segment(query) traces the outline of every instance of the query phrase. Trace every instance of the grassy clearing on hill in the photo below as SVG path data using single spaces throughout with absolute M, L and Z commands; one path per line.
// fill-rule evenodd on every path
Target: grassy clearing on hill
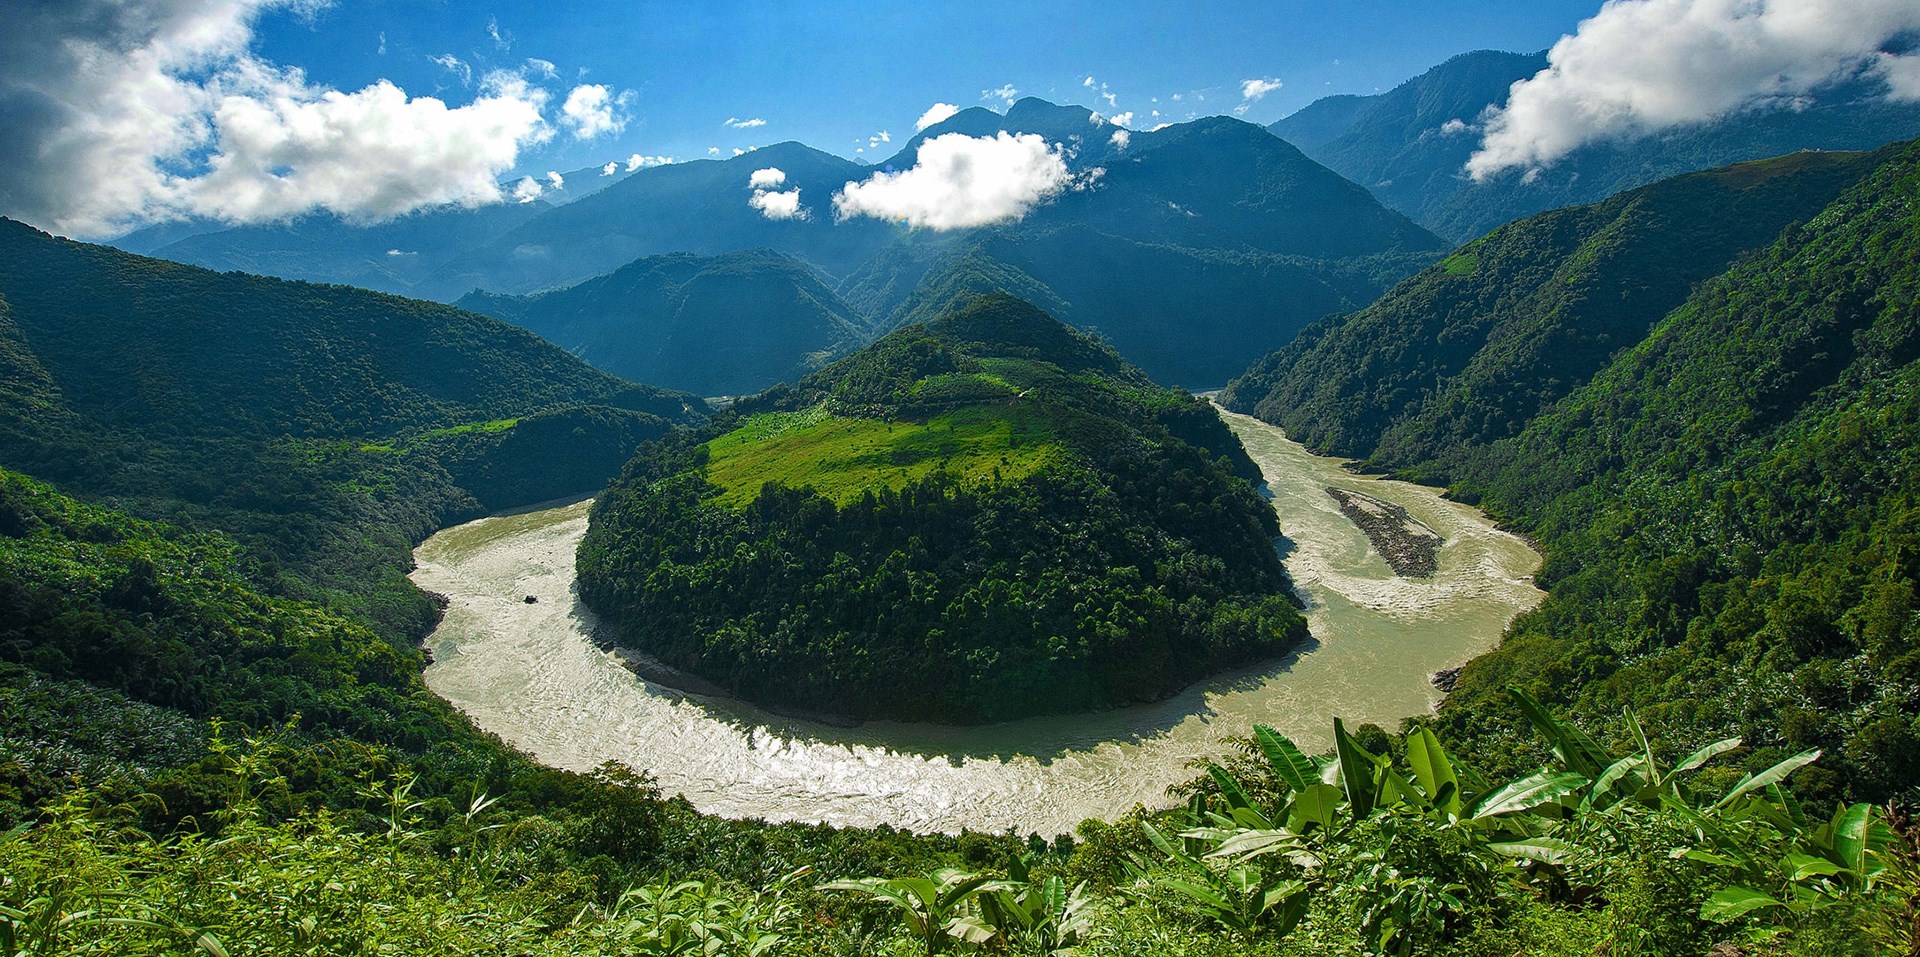
M 810 489 L 842 506 L 859 499 L 864 493 L 885 488 L 898 491 L 941 470 L 965 483 L 1025 478 L 1068 453 L 1056 441 L 1044 415 L 1026 413 L 1018 408 L 965 408 L 917 423 L 834 416 L 818 407 L 804 412 L 756 414 L 739 429 L 710 442 L 706 479 L 726 490 L 718 501 L 733 508 L 744 508 L 756 498 L 766 483 Z

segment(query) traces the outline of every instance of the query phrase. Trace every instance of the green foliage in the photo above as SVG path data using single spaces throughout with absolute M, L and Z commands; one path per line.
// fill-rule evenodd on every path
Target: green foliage
M 1521 681 L 1548 707 L 1572 710 L 1606 743 L 1632 740 L 1618 715 L 1629 706 L 1664 728 L 1659 750 L 1672 756 L 1730 736 L 1750 741 L 1753 770 L 1813 747 L 1828 754 L 1800 785 L 1815 800 L 1880 801 L 1900 795 L 1920 773 L 1920 735 L 1912 708 L 1920 566 L 1915 566 L 1920 406 L 1914 307 L 1918 156 L 1910 143 L 1866 157 L 1807 154 L 1679 178 L 1591 207 L 1551 213 L 1504 228 L 1472 244 L 1482 268 L 1460 279 L 1436 270 L 1409 282 L 1372 309 L 1320 329 L 1274 359 L 1285 385 L 1259 401 L 1294 434 L 1449 486 L 1535 538 L 1548 557 L 1539 577 L 1551 597 L 1513 624 L 1501 648 L 1469 665 L 1437 725 L 1488 768 L 1515 774 L 1531 756 L 1513 742 L 1525 716 L 1503 687 Z M 1605 332 L 1616 344 L 1569 366 L 1574 341 Z M 1240 401 L 1259 396 L 1253 372 L 1234 390 Z M 1731 262 L 1732 251 L 1755 239 L 1772 242 Z M 1332 380 L 1313 373 L 1344 364 L 1357 371 Z
M 740 404 L 707 429 L 648 446 L 598 504 L 580 555 L 581 593 L 632 646 L 762 703 L 859 715 L 957 721 L 985 721 L 1158 698 L 1213 670 L 1279 653 L 1304 634 L 1275 551 L 1273 513 L 1235 473 L 1253 471 L 1243 449 L 1200 399 L 1155 387 L 1109 351 L 1025 304 L 1002 297 L 982 299 L 933 326 L 903 329 L 790 388 Z
M 646 257 L 568 288 L 522 296 L 496 296 L 476 291 L 458 300 L 458 306 L 496 317 L 537 333 L 614 375 L 709 396 L 752 394 L 781 381 L 793 381 L 869 340 L 866 320 L 837 296 L 824 277 L 800 259 L 763 249 L 707 257 L 683 253 Z
M 625 383 L 503 323 L 448 308 L 359 290 L 215 273 L 52 238 L 10 220 L 0 226 L 0 465 L 125 511 L 192 529 L 217 529 L 242 545 L 252 578 L 267 589 L 320 604 L 369 625 L 399 647 L 414 644 L 438 617 L 437 608 L 405 579 L 412 545 L 451 520 L 596 489 L 641 442 L 699 414 L 690 398 Z

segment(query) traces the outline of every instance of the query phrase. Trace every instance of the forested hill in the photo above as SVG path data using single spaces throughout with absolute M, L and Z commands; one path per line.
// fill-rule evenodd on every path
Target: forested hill
M 753 250 L 707 257 L 681 253 L 646 258 L 569 288 L 528 296 L 495 295 L 475 290 L 456 305 L 496 317 L 535 332 L 603 370 L 631 379 L 709 396 L 753 394 L 782 381 L 791 382 L 867 342 L 872 337 L 864 319 L 838 297 L 816 270 L 797 258 L 768 250 Z
M 1005 295 L 975 298 L 929 325 L 911 325 L 789 387 L 743 402 L 708 427 L 644 448 L 598 504 L 580 554 L 581 592 L 630 645 L 760 702 L 856 716 L 970 722 L 1108 706 L 1163 696 L 1214 670 L 1277 654 L 1305 635 L 1276 552 L 1274 514 L 1246 479 L 1253 465 L 1211 408 L 1188 393 L 1158 388 L 1108 348 Z
M 1811 796 L 1886 799 L 1920 777 L 1920 736 L 1913 721 L 1913 689 L 1920 672 L 1920 501 L 1920 152 L 1920 143 L 1900 147 L 1826 208 L 1706 282 L 1654 325 L 1649 335 L 1510 437 L 1479 448 L 1461 441 L 1432 451 L 1446 461 L 1453 488 L 1538 538 L 1548 558 L 1540 577 L 1551 596 L 1539 610 L 1517 620 L 1501 648 L 1469 666 L 1440 721 L 1461 739 L 1494 742 L 1511 714 L 1502 687 L 1514 681 L 1618 736 L 1620 707 L 1632 704 L 1676 746 L 1737 734 L 1754 747 L 1754 766 L 1809 747 L 1827 754 L 1802 780 Z M 1483 250 L 1478 269 L 1499 269 Z
M 522 330 L 464 311 L 360 290 L 209 271 L 54 238 L 9 220 L 0 223 L 0 465 L 140 515 L 224 531 L 238 538 L 264 577 L 300 595 L 361 614 L 396 642 L 415 639 L 436 615 L 424 596 L 405 581 L 411 542 L 456 517 L 597 489 L 641 441 L 701 415 L 695 398 L 619 381 Z
M 1803 153 L 1673 178 L 1596 204 L 1543 213 L 1495 230 L 1393 289 L 1360 313 L 1321 322 L 1247 370 L 1223 395 L 1225 405 L 1285 427 L 1291 436 L 1316 448 L 1444 482 L 1449 457 L 1516 433 L 1540 411 L 1586 381 L 1690 295 L 1694 285 L 1723 271 L 1741 255 L 1771 243 L 1787 225 L 1811 218 L 1892 153 L 1873 153 Z

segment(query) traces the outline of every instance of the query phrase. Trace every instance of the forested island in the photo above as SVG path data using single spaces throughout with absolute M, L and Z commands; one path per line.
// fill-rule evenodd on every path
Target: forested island
M 580 556 L 581 594 L 614 627 L 617 640 L 761 703 L 858 716 L 970 723 L 1110 706 L 1165 696 L 1207 673 L 1282 653 L 1306 633 L 1273 543 L 1280 529 L 1250 480 L 1258 471 L 1208 404 L 1184 392 L 1157 387 L 1110 349 L 1011 296 L 980 296 L 931 323 L 908 327 L 792 386 L 740 403 L 705 427 L 646 445 L 597 505 Z

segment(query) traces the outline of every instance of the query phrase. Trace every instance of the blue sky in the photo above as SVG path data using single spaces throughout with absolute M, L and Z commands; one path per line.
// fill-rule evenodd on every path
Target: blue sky
M 1086 105 L 1110 113 L 1133 111 L 1135 128 L 1150 128 L 1155 108 L 1169 121 L 1234 110 L 1243 80 L 1275 77 L 1285 85 L 1247 105 L 1246 120 L 1269 123 L 1323 95 L 1382 91 L 1457 53 L 1480 48 L 1542 50 L 1598 9 L 1594 0 L 1499 3 L 1432 2 L 1090 3 L 772 3 L 509 2 L 485 5 L 417 0 L 338 0 L 308 19 L 287 11 L 271 11 L 258 23 L 255 50 L 267 61 L 303 68 L 314 83 L 352 91 L 384 77 L 414 95 L 437 95 L 453 106 L 470 101 L 486 69 L 523 68 L 530 57 L 554 63 L 556 97 L 580 81 L 632 92 L 626 129 L 588 142 L 561 136 L 521 156 L 521 170 L 573 169 L 638 152 L 687 158 L 792 139 L 860 160 L 888 155 L 890 146 L 857 153 L 881 129 L 903 141 L 922 112 L 935 101 L 1001 107 L 982 92 L 1011 85 L 1021 94 Z M 472 84 L 431 58 L 450 54 L 473 70 Z M 736 130 L 722 125 L 729 119 L 765 119 L 765 126 Z M 1113 107 L 1083 81 L 1090 75 L 1115 97 Z
M 1425 2 L 1081 3 L 1043 5 L 986 0 L 942 5 L 840 0 L 808 4 L 501 0 L 487 5 L 424 0 L 6 0 L 0 13 L 0 213 L 77 237 L 99 237 L 181 217 L 256 224 L 324 211 L 354 222 L 378 221 L 429 207 L 537 200 L 550 176 L 632 157 L 692 160 L 790 139 L 870 161 L 893 154 L 933 104 L 1006 106 L 1016 94 L 1084 105 L 1133 130 L 1218 113 L 1266 124 L 1324 95 L 1383 91 L 1458 53 L 1487 48 L 1526 52 L 1554 47 L 1550 66 L 1483 113 L 1453 119 L 1478 142 L 1465 171 L 1477 177 L 1530 174 L 1594 140 L 1634 138 L 1756 107 L 1777 108 L 1841 80 L 1873 79 L 1887 98 L 1920 102 L 1920 3 L 1910 0 L 1542 0 L 1511 3 Z

